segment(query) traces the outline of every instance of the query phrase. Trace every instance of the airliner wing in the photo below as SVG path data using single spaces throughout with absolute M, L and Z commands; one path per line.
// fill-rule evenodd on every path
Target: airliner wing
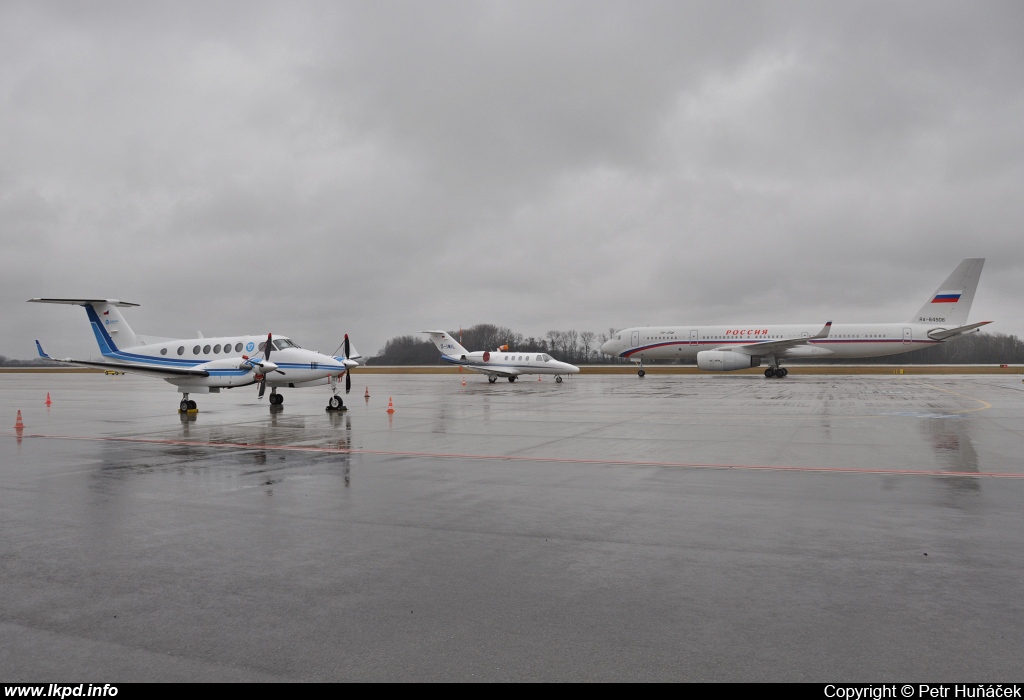
M 718 349 L 726 350 L 752 356 L 763 356 L 781 353 L 791 348 L 808 343 L 809 341 L 828 337 L 832 322 L 828 321 L 815 336 L 768 340 L 735 346 L 725 346 Z
M 928 337 L 934 340 L 946 340 L 962 334 L 970 332 L 984 325 L 991 323 L 989 320 L 950 329 L 935 329 L 927 333 Z
M 109 369 L 126 372 L 140 372 L 165 377 L 178 377 L 182 376 L 201 377 L 208 377 L 209 373 L 203 370 L 174 367 L 160 367 L 128 363 L 74 360 L 70 358 L 62 359 L 53 358 L 48 356 L 37 339 L 36 344 L 40 357 L 54 361 L 73 365 Z
M 505 367 L 498 368 L 479 365 L 470 365 L 463 365 L 466 369 L 483 374 L 494 375 L 502 377 L 518 376 L 522 373 L 518 369 Z

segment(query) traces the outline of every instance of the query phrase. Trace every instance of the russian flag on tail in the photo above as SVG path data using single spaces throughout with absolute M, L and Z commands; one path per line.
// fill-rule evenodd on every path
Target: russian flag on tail
M 961 296 L 962 292 L 952 292 L 944 291 L 937 293 L 930 303 L 954 303 L 958 302 Z

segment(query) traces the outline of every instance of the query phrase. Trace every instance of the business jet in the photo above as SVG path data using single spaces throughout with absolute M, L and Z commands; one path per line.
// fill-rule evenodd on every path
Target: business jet
M 441 330 L 421 331 L 428 334 L 435 345 L 442 352 L 442 361 L 464 367 L 469 370 L 487 375 L 489 383 L 495 383 L 499 377 L 506 377 L 509 382 L 515 382 L 518 377 L 524 375 L 555 375 L 555 382 L 562 383 L 562 375 L 579 374 L 579 368 L 571 364 L 555 360 L 550 355 L 543 353 L 530 353 L 522 351 L 509 351 L 507 344 L 493 351 L 469 352 L 445 331 Z
M 258 399 L 262 399 L 267 386 L 271 387 L 270 406 L 281 407 L 285 398 L 277 389 L 328 385 L 332 393 L 327 409 L 333 411 L 345 409 L 339 390 L 339 381 L 344 377 L 346 394 L 351 390 L 351 369 L 359 365 L 361 357 L 353 348 L 346 333 L 340 350 L 344 348 L 344 354 L 332 356 L 301 348 L 287 337 L 267 335 L 265 340 L 255 335 L 208 338 L 186 339 L 151 338 L 135 334 L 118 309 L 139 305 L 117 300 L 32 298 L 28 302 L 83 306 L 104 359 L 97 361 L 66 358 L 57 361 L 81 366 L 102 368 L 107 371 L 142 373 L 161 378 L 177 387 L 182 394 L 179 410 L 184 413 L 197 410 L 197 403 L 188 397 L 192 393 L 218 393 L 222 390 L 258 384 Z M 36 340 L 37 351 L 41 357 L 52 360 L 40 343 Z
M 721 326 L 654 326 L 629 328 L 618 332 L 600 348 L 604 354 L 639 362 L 638 376 L 644 377 L 643 361 L 659 359 L 696 359 L 698 368 L 704 371 L 730 371 L 757 367 L 766 360 L 765 377 L 785 378 L 789 371 L 780 365 L 783 359 L 824 359 L 877 357 L 903 353 L 939 344 L 977 330 L 991 321 L 966 324 L 984 262 L 983 258 L 964 260 L 927 300 L 918 312 L 906 322 L 889 323 L 804 325 L 736 324 Z

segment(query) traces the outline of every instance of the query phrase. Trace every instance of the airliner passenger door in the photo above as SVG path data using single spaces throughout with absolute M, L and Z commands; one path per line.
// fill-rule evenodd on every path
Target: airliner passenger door
M 694 329 L 690 331 L 690 345 L 692 346 L 698 344 L 698 330 Z
M 632 331 L 631 342 L 632 347 L 635 347 L 639 345 L 639 331 Z
M 903 344 L 910 344 L 912 341 L 912 329 L 906 326 L 903 330 Z

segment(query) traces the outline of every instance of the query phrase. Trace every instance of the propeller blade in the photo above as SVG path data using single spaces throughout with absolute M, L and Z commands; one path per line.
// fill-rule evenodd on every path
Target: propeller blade
M 268 332 L 267 342 L 266 340 L 264 351 L 264 360 L 269 362 L 269 359 L 272 347 L 272 334 Z
M 350 393 L 351 387 L 351 370 L 347 370 L 345 377 L 345 390 L 346 394 Z
M 345 334 L 343 343 L 344 347 L 344 356 L 347 360 L 350 356 L 350 343 L 348 334 Z
M 266 385 L 266 379 L 264 374 L 259 383 L 258 399 L 262 399 L 265 391 Z

